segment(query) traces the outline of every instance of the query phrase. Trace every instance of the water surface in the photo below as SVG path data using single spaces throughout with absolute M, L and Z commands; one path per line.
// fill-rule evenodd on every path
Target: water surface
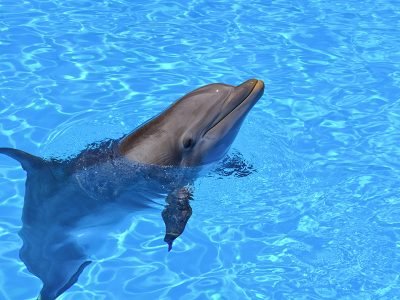
M 168 253 L 163 240 L 164 226 L 158 210 L 140 212 L 113 229 L 98 248 L 96 262 L 87 268 L 76 285 L 59 299 L 400 299 L 400 220 L 400 162 L 400 10 L 395 1 L 234 1 L 56 1 L 35 1 L 5 0 L 0 2 L 0 145 L 20 148 L 38 155 L 64 157 L 77 153 L 89 143 L 122 135 L 162 110 L 185 93 L 204 84 L 215 82 L 236 84 L 253 77 L 263 79 L 267 85 L 265 95 L 249 115 L 233 147 L 257 169 L 255 173 L 242 178 L 212 174 L 197 180 L 192 216 L 185 233 L 175 242 L 173 251 Z M 22 243 L 18 236 L 23 201 L 25 174 L 13 160 L 0 157 L 0 299 L 35 299 L 41 283 L 27 271 L 17 256 Z

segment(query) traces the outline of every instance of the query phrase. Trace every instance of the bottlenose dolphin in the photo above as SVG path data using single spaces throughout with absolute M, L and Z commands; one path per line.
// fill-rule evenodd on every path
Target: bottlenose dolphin
M 251 79 L 237 86 L 222 84 L 210 84 L 195 90 L 178 100 L 164 111 L 129 134 L 121 138 L 90 145 L 75 157 L 63 160 L 44 159 L 16 149 L 0 148 L 0 152 L 17 160 L 27 173 L 26 188 L 22 217 L 23 225 L 19 233 L 23 241 L 20 257 L 30 272 L 42 280 L 43 285 L 38 299 L 45 300 L 55 299 L 75 283 L 84 269 L 90 262 L 84 248 L 76 239 L 74 232 L 116 222 L 123 217 L 140 209 L 156 205 L 161 197 L 167 200 L 162 215 L 166 228 L 165 241 L 170 252 L 174 240 L 181 235 L 192 213 L 189 202 L 192 198 L 193 190 L 192 184 L 204 166 L 223 159 L 236 136 L 247 114 L 263 94 L 264 84 L 261 80 Z

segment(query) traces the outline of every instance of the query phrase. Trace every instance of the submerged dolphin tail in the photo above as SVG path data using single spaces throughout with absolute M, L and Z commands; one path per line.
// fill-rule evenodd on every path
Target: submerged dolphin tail
M 80 275 L 84 270 L 91 262 L 92 261 L 85 261 L 85 262 L 81 264 L 76 272 L 75 272 L 64 286 L 58 290 L 54 296 L 46 294 L 50 291 L 47 290 L 48 287 L 45 285 L 42 289 L 40 294 L 39 297 L 40 300 L 52 300 L 57 298 L 73 285 L 76 283 Z M 51 288 L 55 288 L 50 286 L 50 290 L 51 292 Z
M 10 148 L 0 148 L 0 154 L 4 154 L 20 162 L 21 165 L 24 170 L 28 172 L 33 170 L 38 169 L 45 165 L 45 160 L 39 157 L 30 154 L 21 150 Z

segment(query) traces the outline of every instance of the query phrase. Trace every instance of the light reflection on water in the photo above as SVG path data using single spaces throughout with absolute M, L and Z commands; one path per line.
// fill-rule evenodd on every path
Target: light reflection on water
M 395 299 L 399 294 L 398 272 L 400 265 L 398 251 L 399 171 L 398 154 L 400 98 L 398 7 L 387 1 L 342 1 L 329 3 L 318 1 L 189 2 L 67 1 L 1 1 L 0 29 L 0 145 L 16 147 L 36 154 L 64 156 L 76 153 L 89 143 L 126 133 L 159 112 L 185 93 L 201 85 L 213 82 L 236 84 L 253 77 L 266 81 L 266 94 L 249 115 L 234 146 L 257 170 L 246 177 L 211 175 L 198 179 L 192 205 L 194 213 L 183 236 L 177 240 L 173 251 L 168 253 L 162 240 L 164 228 L 160 214 L 156 209 L 137 213 L 109 232 L 102 242 L 97 261 L 84 272 L 79 281 L 62 299 L 123 299 L 135 297 L 142 299 Z M 18 236 L 23 198 L 25 173 L 12 161 L 2 156 L 0 183 L 0 287 L 0 299 L 26 299 L 36 297 L 41 283 L 28 272 L 17 257 L 21 242 Z

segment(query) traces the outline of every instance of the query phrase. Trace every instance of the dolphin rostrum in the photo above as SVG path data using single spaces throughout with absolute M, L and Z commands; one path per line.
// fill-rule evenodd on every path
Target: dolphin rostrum
M 131 213 L 158 203 L 156 199 L 165 198 L 166 202 L 162 215 L 166 228 L 165 241 L 170 252 L 174 240 L 182 234 L 192 212 L 189 202 L 192 198 L 194 181 L 203 167 L 223 159 L 235 138 L 247 114 L 263 94 L 264 84 L 261 80 L 251 79 L 237 86 L 222 84 L 212 84 L 204 86 L 189 93 L 177 101 L 164 111 L 129 134 L 119 139 L 93 144 L 73 158 L 62 160 L 40 158 L 20 150 L 8 148 L 0 148 L 0 153 L 10 156 L 18 161 L 27 174 L 25 198 L 22 216 L 23 225 L 19 233 L 23 241 L 20 257 L 30 272 L 42 280 L 43 285 L 38 299 L 45 300 L 55 299 L 75 283 L 86 266 L 90 263 L 84 248 L 77 240 L 73 233 L 81 229 L 89 230 L 94 227 L 114 223 Z

